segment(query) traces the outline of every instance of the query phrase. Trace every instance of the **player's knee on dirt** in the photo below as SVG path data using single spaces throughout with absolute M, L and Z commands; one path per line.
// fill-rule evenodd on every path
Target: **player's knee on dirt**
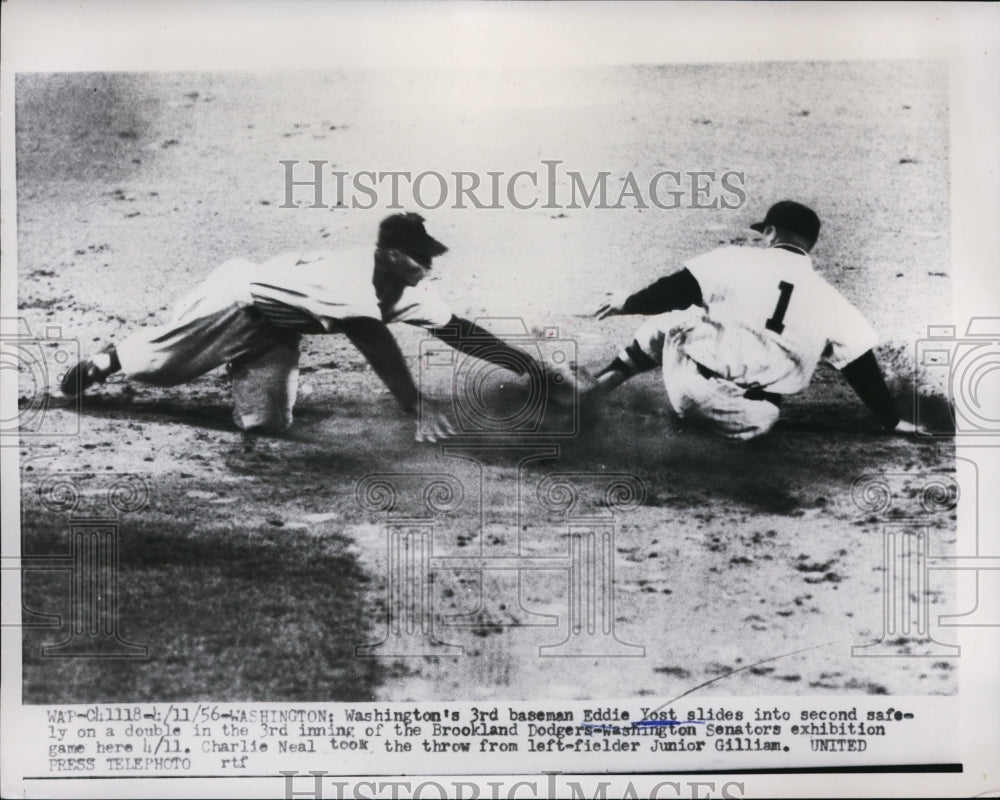
M 777 406 L 765 400 L 744 400 L 731 403 L 708 403 L 702 405 L 689 401 L 676 411 L 683 418 L 696 421 L 711 433 L 731 440 L 746 441 L 766 435 L 774 426 L 779 416 L 779 410 Z
M 298 339 L 293 343 L 280 343 L 262 355 L 252 360 L 243 360 L 230 364 L 229 368 L 234 404 L 233 416 L 235 423 L 241 430 L 265 433 L 281 433 L 288 430 L 293 420 L 292 410 L 296 399 L 298 379 Z
M 762 424 L 749 424 L 744 421 L 740 423 L 727 426 L 718 426 L 714 428 L 714 432 L 728 439 L 739 441 L 748 441 L 752 439 L 758 438 L 770 432 L 773 427 L 774 422 Z
M 669 403 L 675 412 L 682 418 L 695 421 L 713 433 L 733 440 L 748 440 L 767 434 L 777 422 L 780 412 L 779 406 L 772 400 L 747 397 L 747 391 L 733 382 L 705 374 L 699 364 L 685 354 L 680 348 L 671 346 L 664 349 L 664 382 Z
M 238 411 L 234 411 L 233 417 L 236 426 L 247 433 L 278 434 L 286 432 L 292 425 L 293 419 L 290 413 L 285 414 L 279 411 L 254 412 L 242 414 Z
M 234 382 L 234 405 L 233 418 L 237 427 L 248 432 L 276 434 L 286 432 L 291 426 L 293 421 L 292 404 L 294 397 L 290 397 L 284 392 L 268 392 L 267 387 L 240 385 Z

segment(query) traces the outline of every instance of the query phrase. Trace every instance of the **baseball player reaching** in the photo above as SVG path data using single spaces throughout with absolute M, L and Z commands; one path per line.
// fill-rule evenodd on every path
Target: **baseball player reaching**
M 698 420 L 720 435 L 744 441 L 767 433 L 777 421 L 783 397 L 805 390 L 820 360 L 839 370 L 863 402 L 875 413 L 885 429 L 899 433 L 924 432 L 899 416 L 872 349 L 878 336 L 856 308 L 814 271 L 811 253 L 821 226 L 814 210 L 788 199 L 772 205 L 763 221 L 749 226 L 764 236 L 764 248 L 726 246 L 688 260 L 684 268 L 631 295 L 614 294 L 595 311 L 597 319 L 620 314 L 654 315 L 639 328 L 632 342 L 596 376 L 596 382 L 583 396 L 592 403 L 635 375 L 656 368 L 661 368 L 669 404 L 680 417 Z
M 459 350 L 515 370 L 525 362 L 525 351 L 516 351 L 472 322 L 453 315 L 443 300 L 423 280 L 431 270 L 432 260 L 448 248 L 427 233 L 422 216 L 402 212 L 381 220 L 373 261 L 371 250 L 290 252 L 258 264 L 238 258 L 223 263 L 179 303 L 169 323 L 139 331 L 70 368 L 59 386 L 64 397 L 75 397 L 121 370 L 131 379 L 159 386 L 172 386 L 190 381 L 226 364 L 233 384 L 234 422 L 241 430 L 280 433 L 291 426 L 298 382 L 299 345 L 302 335 L 342 333 L 359 349 L 405 411 L 414 414 L 421 399 L 399 347 L 386 323 L 403 322 L 421 327 Z M 438 405 L 424 401 L 424 416 L 417 438 L 432 441 L 455 433 L 451 423 Z

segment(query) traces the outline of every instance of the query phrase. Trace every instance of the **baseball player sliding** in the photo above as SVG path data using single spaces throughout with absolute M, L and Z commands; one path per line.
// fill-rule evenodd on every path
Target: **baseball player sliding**
M 698 420 L 723 437 L 745 440 L 767 433 L 777 421 L 782 398 L 806 389 L 820 360 L 837 368 L 886 429 L 900 433 L 917 433 L 917 426 L 900 418 L 872 350 L 878 337 L 868 322 L 841 294 L 815 272 L 810 252 L 819 235 L 820 221 L 812 209 L 788 199 L 772 205 L 763 221 L 749 226 L 764 236 L 764 248 L 722 247 L 689 260 L 683 269 L 631 295 L 614 294 L 596 310 L 595 317 L 623 314 L 655 315 L 639 328 L 633 341 L 596 376 L 596 383 L 584 393 L 588 401 L 599 399 L 634 375 L 655 368 L 661 368 L 669 404 L 680 417 Z
M 221 265 L 180 303 L 168 324 L 141 330 L 72 367 L 59 386 L 65 397 L 75 397 L 121 370 L 131 379 L 163 387 L 189 382 L 222 365 L 228 365 L 232 386 L 235 424 L 244 431 L 282 432 L 292 424 L 298 381 L 299 348 L 301 335 L 343 333 L 361 352 L 406 412 L 416 412 L 420 395 L 387 322 L 403 322 L 424 328 L 456 349 L 515 370 L 524 363 L 524 350 L 510 358 L 511 347 L 466 319 L 454 316 L 441 298 L 424 281 L 435 259 L 448 249 L 427 233 L 422 216 L 412 213 L 390 215 L 381 222 L 373 261 L 371 250 L 288 253 L 258 264 L 237 257 Z M 420 438 L 432 441 L 455 432 L 445 413 L 425 402 Z

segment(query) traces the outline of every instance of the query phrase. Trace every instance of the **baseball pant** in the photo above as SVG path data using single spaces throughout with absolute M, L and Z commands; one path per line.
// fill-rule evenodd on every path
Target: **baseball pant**
M 180 302 L 168 324 L 139 330 L 115 346 L 123 370 L 131 379 L 159 386 L 173 386 L 193 380 L 227 363 L 232 383 L 235 425 L 244 430 L 284 431 L 291 425 L 298 380 L 299 334 L 278 328 L 266 320 L 253 306 L 248 294 L 244 296 L 240 287 L 246 286 L 245 273 L 255 265 L 242 259 L 232 259 L 222 265 Z
M 645 358 L 661 368 L 668 400 L 672 408 L 681 418 L 698 420 L 715 433 L 731 439 L 747 440 L 767 433 L 777 421 L 780 410 L 775 403 L 765 399 L 746 398 L 747 389 L 720 376 L 710 375 L 683 351 L 683 345 L 687 336 L 700 321 L 700 313 L 684 310 L 651 317 L 639 328 L 631 345 L 619 353 L 618 357 L 638 371 L 643 365 L 639 363 Z

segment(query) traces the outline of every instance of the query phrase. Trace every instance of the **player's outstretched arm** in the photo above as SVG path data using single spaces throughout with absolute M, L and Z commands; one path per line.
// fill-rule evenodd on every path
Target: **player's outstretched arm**
M 374 370 L 397 400 L 404 411 L 413 412 L 417 409 L 419 394 L 398 344 L 386 325 L 379 320 L 365 317 L 358 317 L 339 320 L 339 326 L 349 339 L 366 358 Z
M 527 351 L 511 346 L 482 327 L 467 319 L 453 315 L 447 325 L 428 329 L 435 337 L 462 353 L 496 364 L 521 375 L 526 372 L 525 362 L 533 358 Z
M 922 427 L 906 420 L 901 419 L 896 409 L 895 403 L 886 385 L 882 371 L 872 350 L 868 350 L 861 356 L 842 368 L 841 372 L 859 397 L 879 419 L 884 429 L 891 432 L 902 434 L 920 434 L 925 435 L 929 432 Z
M 530 372 L 544 381 L 550 397 L 557 402 L 571 401 L 579 393 L 585 392 L 594 382 L 587 370 L 581 367 L 574 361 L 562 363 L 540 359 L 527 350 L 514 347 L 468 319 L 452 316 L 448 325 L 430 329 L 431 333 L 441 340 L 462 353 L 488 361 L 520 375 Z
M 626 303 L 631 295 L 624 291 L 620 291 L 606 292 L 606 299 L 599 305 L 593 315 L 598 319 L 603 319 L 609 316 L 613 316 L 623 314 Z
M 340 320 L 339 327 L 364 356 L 395 397 L 404 411 L 414 414 L 421 398 L 398 344 L 385 324 L 373 318 L 359 317 Z M 455 431 L 445 412 L 434 403 L 425 400 L 422 409 L 423 413 L 416 439 L 420 441 L 435 441 L 454 435 Z
M 653 315 L 686 308 L 703 303 L 701 288 L 693 274 L 686 269 L 660 279 L 648 287 L 633 294 L 622 291 L 607 292 L 607 299 L 600 304 L 594 314 L 596 318 L 603 319 L 609 316 L 625 314 Z

